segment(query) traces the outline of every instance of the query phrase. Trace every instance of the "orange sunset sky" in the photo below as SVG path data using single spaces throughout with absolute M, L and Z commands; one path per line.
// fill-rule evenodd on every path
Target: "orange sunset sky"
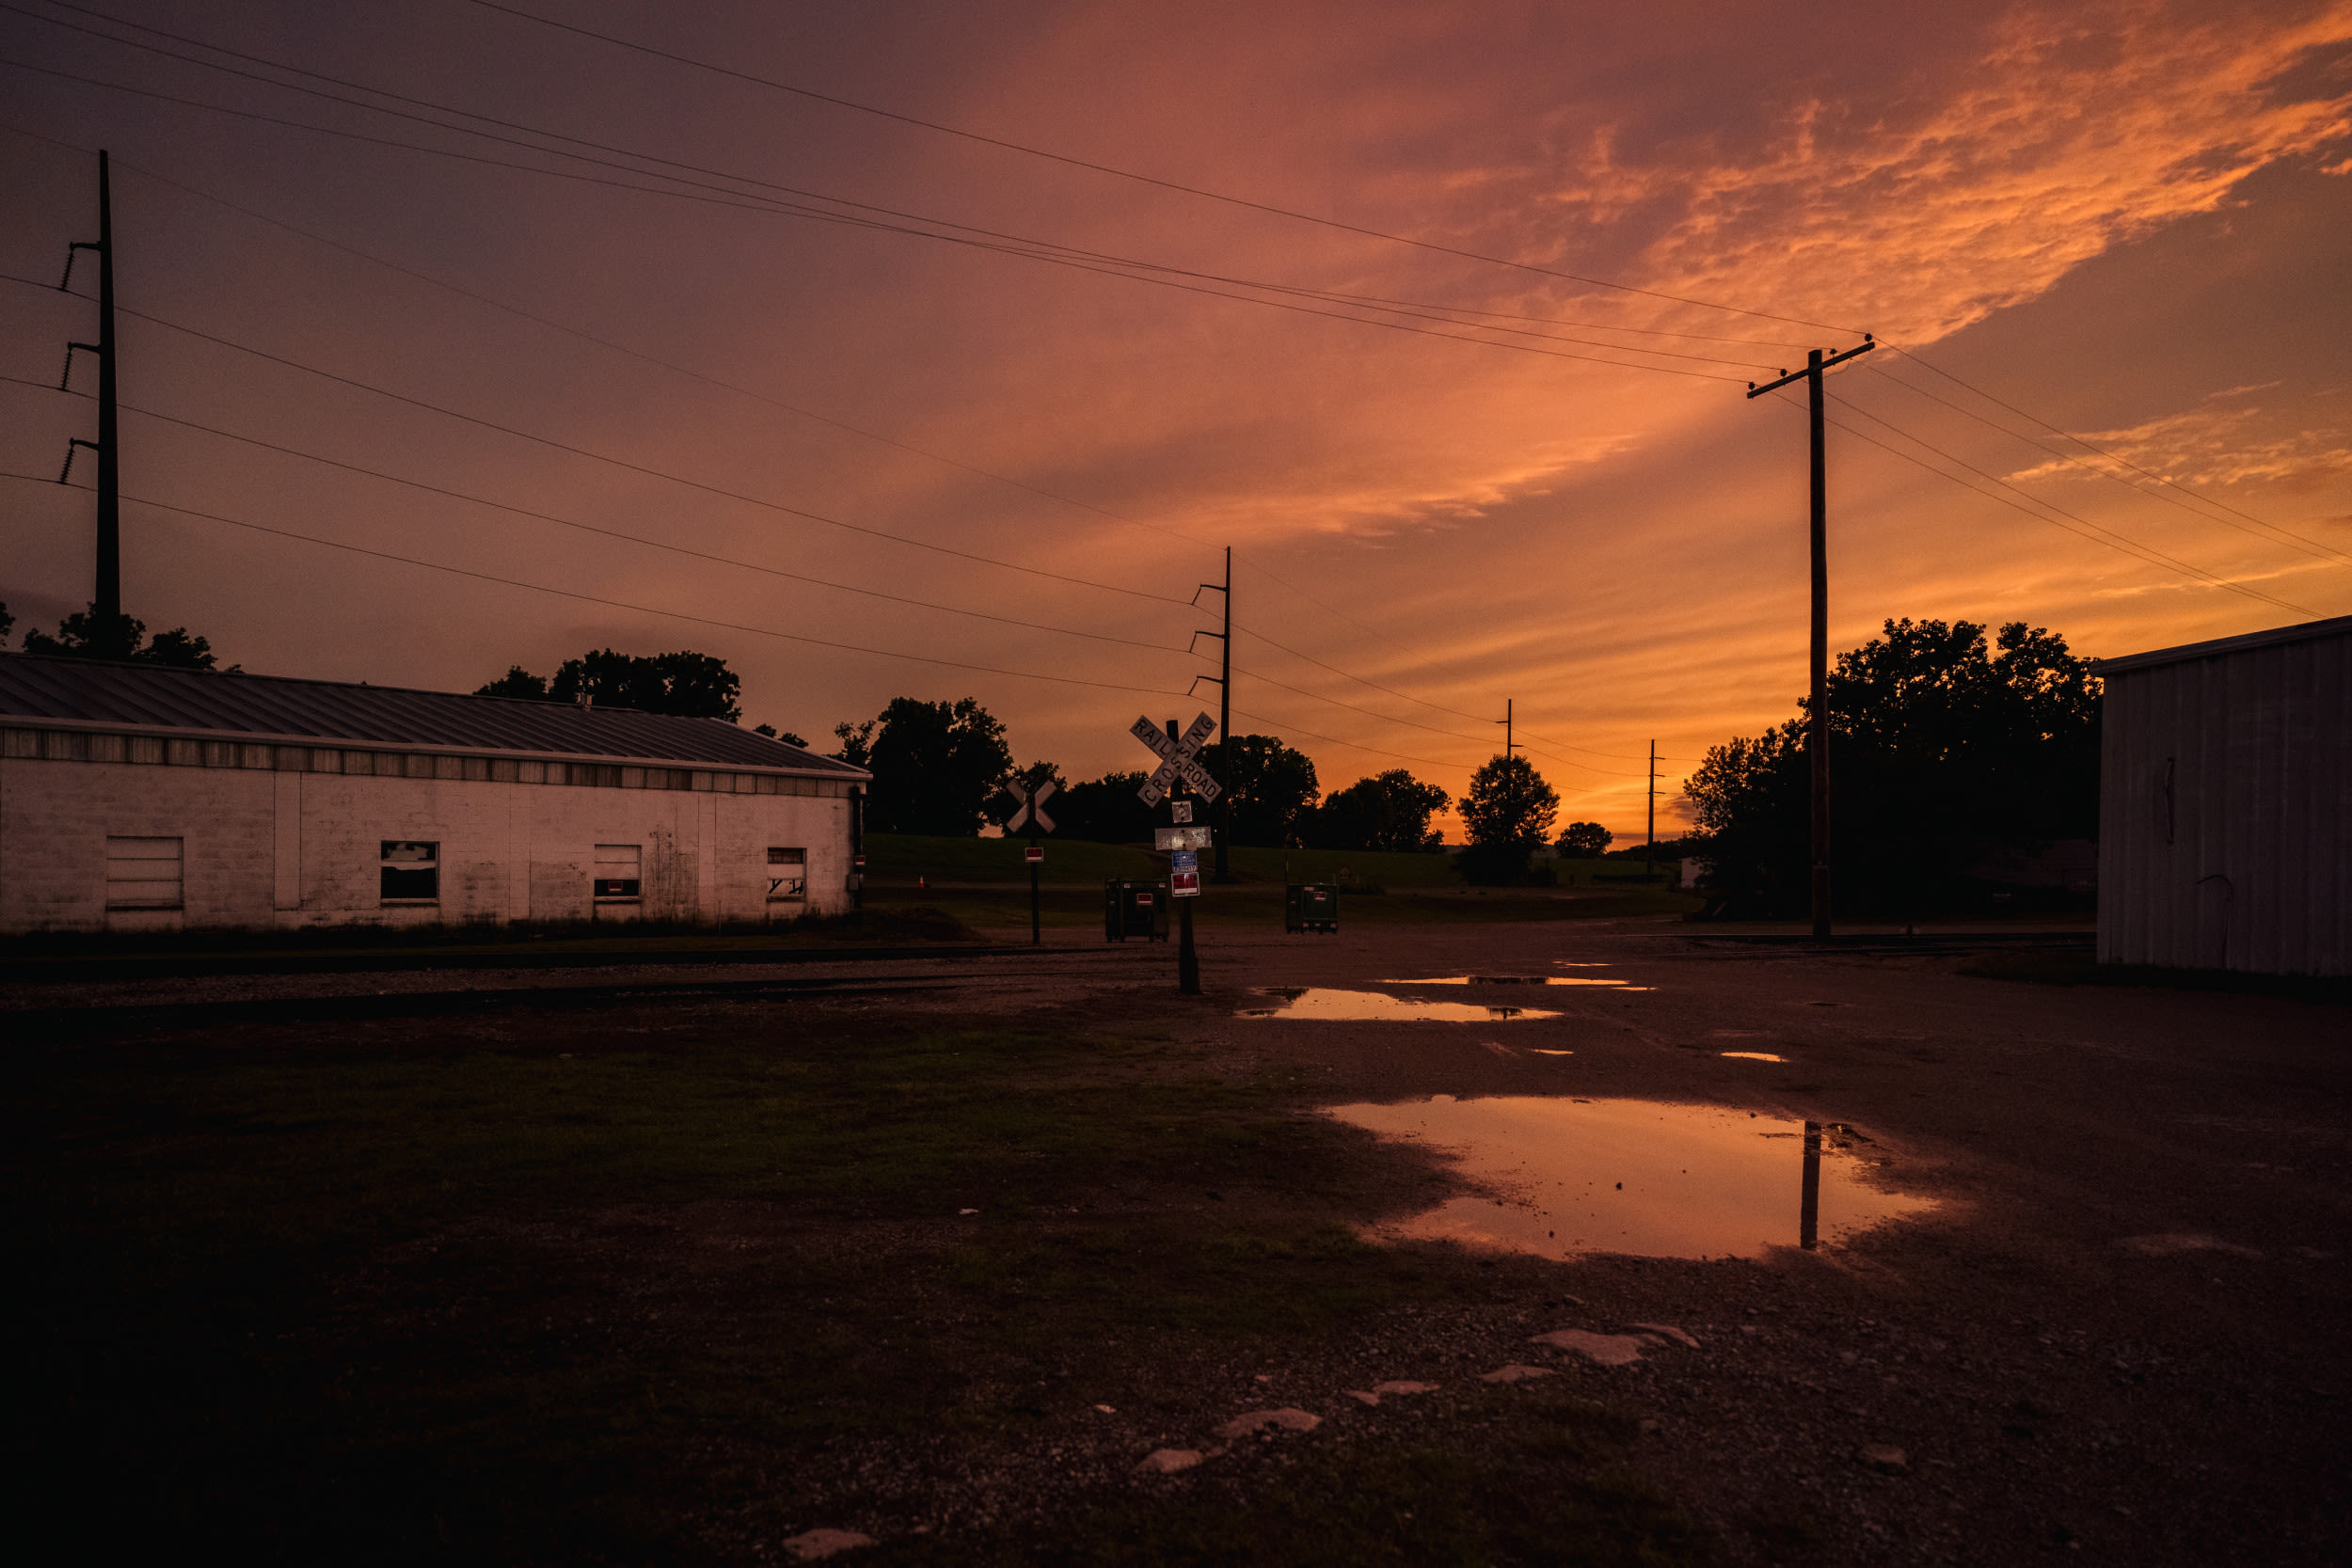
M 95 332 L 93 308 L 54 289 L 70 240 L 95 238 L 95 149 L 113 153 L 122 423 L 126 609 L 156 626 L 187 625 L 248 671 L 457 689 L 600 646 L 716 653 L 743 675 L 745 716 L 818 739 L 898 695 L 977 698 L 1007 722 L 1017 759 L 1052 758 L 1073 780 L 1147 763 L 1127 724 L 1216 707 L 1202 582 L 1236 557 L 1235 723 L 1310 752 L 1327 790 L 1400 766 L 1455 792 L 1499 745 L 1504 700 L 1569 816 L 1640 835 L 1645 745 L 1661 752 L 1661 832 L 1679 821 L 1678 783 L 1708 746 L 1793 715 L 1805 664 L 1805 450 L 1801 401 L 1746 400 L 1744 383 L 1875 332 L 1883 347 L 1831 378 L 1832 646 L 1902 616 L 2035 622 L 2093 655 L 2120 654 L 2352 611 L 2352 4 L 1941 6 L 653 4 L 414 0 L 342 5 L 11 1 L 0 14 L 0 392 L 6 416 L 0 589 L 23 633 L 89 598 L 90 497 L 54 483 L 70 437 L 96 434 L 91 402 L 54 390 L 65 342 Z

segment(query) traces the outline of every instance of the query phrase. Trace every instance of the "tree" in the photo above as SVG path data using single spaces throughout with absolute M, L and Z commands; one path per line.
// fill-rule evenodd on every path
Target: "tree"
M 717 657 L 684 650 L 652 656 L 631 656 L 607 647 L 564 662 L 551 681 L 543 681 L 516 664 L 501 678 L 478 689 L 475 694 L 573 703 L 583 695 L 598 705 L 672 716 L 718 718 L 733 722 L 740 719 L 740 678 Z
M 1407 769 L 1394 769 L 1363 779 L 1327 797 L 1307 821 L 1304 836 L 1309 846 L 1340 849 L 1411 852 L 1436 849 L 1440 835 L 1429 826 L 1429 818 L 1451 803 L 1443 788 L 1417 780 Z
M 1203 766 L 1225 785 L 1232 798 L 1229 809 L 1222 800 L 1215 810 L 1230 810 L 1232 843 L 1238 846 L 1279 847 L 1296 845 L 1320 791 L 1312 760 L 1270 736 L 1243 735 L 1205 746 L 1199 755 Z
M 1839 656 L 1828 690 L 1837 896 L 1843 907 L 1903 912 L 1948 902 L 1959 895 L 1968 862 L 1988 849 L 2096 834 L 2099 682 L 2058 635 L 2017 622 L 2003 626 L 1989 646 L 1981 624 L 1907 620 L 1884 622 L 1883 636 Z M 1809 898 L 1809 786 L 1804 721 L 1712 748 L 1686 786 L 1717 888 L 1761 911 L 1800 910 Z
M 1012 767 L 1003 724 L 969 697 L 953 703 L 895 698 L 874 721 L 836 725 L 841 759 L 870 769 L 876 777 L 867 793 L 866 826 L 872 832 L 976 837 L 994 794 Z
M 513 665 L 505 675 L 476 689 L 474 695 L 544 701 L 548 699 L 548 684 L 545 679 L 530 673 L 518 665 Z
M 1460 810 L 1470 842 L 1475 845 L 1510 845 L 1530 852 L 1549 841 L 1560 798 L 1526 757 L 1516 753 L 1493 756 L 1474 773 Z
M 788 730 L 780 732 L 773 725 L 763 723 L 754 727 L 754 733 L 782 741 L 782 743 L 805 750 L 810 745 L 806 739 Z
M 1136 793 L 1148 775 L 1139 771 L 1107 773 L 1100 779 L 1074 784 L 1049 802 L 1048 811 L 1057 823 L 1057 837 L 1106 843 L 1151 843 L 1158 820 L 1152 809 L 1145 806 Z
M 146 624 L 129 614 L 119 614 L 108 620 L 101 616 L 94 602 L 85 610 L 71 614 L 61 622 L 56 638 L 29 628 L 22 645 L 24 653 L 59 657 L 135 662 L 175 669 L 212 671 L 217 661 L 206 638 L 189 633 L 184 626 L 156 633 L 142 645 Z M 226 673 L 242 673 L 233 665 Z
M 5 644 L 6 640 L 15 622 L 15 617 L 8 611 L 5 602 L 0 602 L 0 644 Z
M 1458 862 L 1466 878 L 1473 882 L 1506 883 L 1520 879 L 1534 850 L 1549 841 L 1558 807 L 1558 795 L 1525 756 L 1514 753 L 1493 756 L 1476 770 L 1459 809 L 1470 844 Z
M 1562 832 L 1555 845 L 1558 853 L 1565 857 L 1583 859 L 1597 858 L 1607 853 L 1613 837 L 1611 832 L 1597 823 L 1578 821 L 1570 823 Z

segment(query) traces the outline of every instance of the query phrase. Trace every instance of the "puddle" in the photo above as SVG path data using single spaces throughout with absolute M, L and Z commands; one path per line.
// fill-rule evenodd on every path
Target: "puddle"
M 1331 1106 L 1328 1115 L 1388 1136 L 1420 1140 L 1459 1155 L 1462 1174 L 1513 1195 L 1506 1200 L 1464 1196 L 1371 1233 L 1372 1237 L 1448 1240 L 1558 1259 L 1599 1251 L 1674 1258 L 1757 1257 L 1771 1246 L 1804 1246 L 1841 1239 L 1882 1220 L 1931 1208 L 1933 1200 L 1882 1191 L 1861 1179 L 1866 1162 L 1852 1151 L 1865 1141 L 1837 1124 L 1810 1123 L 1713 1107 L 1641 1101 L 1499 1097 L 1457 1101 L 1442 1095 L 1425 1102 Z
M 1655 988 L 1632 985 L 1621 979 L 1581 976 L 1518 975 L 1459 975 L 1433 977 L 1387 979 L 1381 983 L 1395 985 L 1444 985 L 1449 986 L 1491 985 L 1580 986 L 1614 988 L 1629 990 L 1647 991 Z
M 1785 1063 L 1787 1058 L 1778 1054 L 1761 1052 L 1736 1051 L 1719 1053 L 1723 1057 L 1734 1059 L 1752 1060 L 1772 1063 Z
M 1560 1018 L 1559 1012 L 1512 1006 L 1495 1006 L 1400 998 L 1375 992 L 1313 988 L 1267 988 L 1261 993 L 1280 999 L 1278 1006 L 1239 1009 L 1237 1017 L 1281 1018 L 1315 1021 L 1422 1021 L 1490 1022 L 1502 1021 Z

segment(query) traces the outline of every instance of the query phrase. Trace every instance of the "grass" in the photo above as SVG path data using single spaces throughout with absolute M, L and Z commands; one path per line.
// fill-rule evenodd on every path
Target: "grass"
M 1492 1273 L 1366 1245 L 1340 1219 L 1424 1168 L 1337 1125 L 1295 1115 L 1303 1086 L 1280 1075 L 1230 1081 L 1166 1040 L 1101 1029 L 927 1028 L 731 1002 L 345 1025 L 324 1037 L 289 1024 L 115 1042 L 88 1018 L 20 1041 L 8 1149 L 20 1301 L 15 1373 L 19 1430 L 40 1440 L 19 1474 L 43 1559 L 69 1556 L 96 1528 L 117 1551 L 216 1546 L 243 1560 L 674 1561 L 728 1556 L 804 1518 L 911 1509 L 960 1478 L 1051 1441 L 1094 1402 L 1166 1406 L 1203 1356 L 1290 1354 L 1392 1307 L 1474 1296 Z M 1688 1523 L 1613 1468 L 1622 1434 L 1606 1414 L 1518 1406 L 1486 1465 L 1405 1445 L 1335 1448 L 1252 1490 L 1184 1500 L 1120 1488 L 1078 1496 L 1046 1550 L 969 1535 L 912 1555 L 1076 1560 L 1483 1560 L 1559 1529 L 1611 1562 L 1688 1559 Z M 1401 1506 L 1418 1524 L 1390 1538 L 1380 1522 Z
M 1467 885 L 1454 866 L 1454 853 L 1409 853 L 1236 847 L 1228 851 L 1230 869 L 1247 882 L 1355 881 L 1398 890 L 1464 889 Z M 865 839 L 868 882 L 911 883 L 919 876 L 933 883 L 1025 882 L 1024 839 L 978 839 L 870 833 Z M 1048 837 L 1042 841 L 1046 852 L 1041 878 L 1047 884 L 1099 884 L 1110 878 L 1157 879 L 1166 874 L 1166 857 L 1137 846 L 1098 844 Z M 1609 887 L 1642 875 L 1639 861 L 1565 859 L 1537 863 L 1554 868 L 1561 885 Z M 1658 877 L 1664 883 L 1679 873 L 1661 861 Z M 1202 852 L 1203 865 L 1213 863 L 1210 852 Z
M 1453 924 L 1676 916 L 1700 908 L 1699 900 L 1672 890 L 1611 887 L 1564 897 L 1547 890 L 1393 889 L 1383 895 L 1341 894 L 1340 925 Z M 917 900 L 969 927 L 982 931 L 1026 927 L 1031 915 L 1026 888 L 990 888 L 934 883 L 927 889 L 868 889 L 868 912 L 894 908 L 898 899 Z M 1282 929 L 1282 891 L 1275 882 L 1205 887 L 1195 907 L 1197 927 Z M 1046 885 L 1040 896 L 1041 924 L 1054 928 L 1100 927 L 1104 919 L 1101 889 Z

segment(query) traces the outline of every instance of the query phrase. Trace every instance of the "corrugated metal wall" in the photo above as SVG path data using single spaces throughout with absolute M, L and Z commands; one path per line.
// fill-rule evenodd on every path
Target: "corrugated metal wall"
M 2107 675 L 2103 719 L 2099 951 L 2101 961 L 2286 974 L 2343 975 L 2352 972 L 2346 897 L 2352 891 L 2352 634 L 2335 629 L 2318 636 L 2126 669 Z

